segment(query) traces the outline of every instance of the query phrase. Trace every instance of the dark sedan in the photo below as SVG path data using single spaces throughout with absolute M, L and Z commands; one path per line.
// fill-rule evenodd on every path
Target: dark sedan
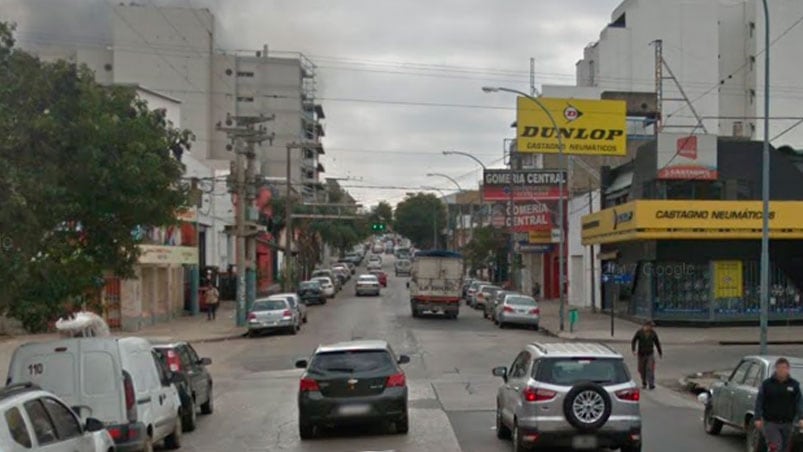
M 306 304 L 314 303 L 321 304 L 326 304 L 327 300 L 319 281 L 304 281 L 299 284 L 298 294 L 301 300 Z
M 151 340 L 153 348 L 160 360 L 170 372 L 181 374 L 183 379 L 177 386 L 181 402 L 182 431 L 193 431 L 196 427 L 197 410 L 200 406 L 201 414 L 210 414 L 214 411 L 213 382 L 212 377 L 206 367 L 211 364 L 211 358 L 200 358 L 189 342 L 181 341 L 169 341 Z
M 399 365 L 409 362 L 409 357 L 402 355 L 397 357 L 387 342 L 379 340 L 362 340 L 319 346 L 311 358 L 297 361 L 296 367 L 306 369 L 300 380 L 298 399 L 299 419 L 299 433 L 302 440 L 314 437 L 320 428 L 346 424 L 385 423 L 393 425 L 396 432 L 406 434 L 409 429 L 408 406 L 408 391 L 405 375 Z

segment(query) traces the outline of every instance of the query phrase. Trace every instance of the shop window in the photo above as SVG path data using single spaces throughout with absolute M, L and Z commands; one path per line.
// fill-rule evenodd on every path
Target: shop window
M 662 315 L 707 316 L 710 310 L 709 303 L 711 291 L 711 275 L 709 263 L 696 264 L 681 262 L 656 262 L 643 270 L 650 273 L 655 285 L 655 291 L 654 312 L 658 315 Z

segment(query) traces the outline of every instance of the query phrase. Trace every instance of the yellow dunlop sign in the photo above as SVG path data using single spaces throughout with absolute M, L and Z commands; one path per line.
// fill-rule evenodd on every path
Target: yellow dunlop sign
M 592 155 L 626 156 L 627 150 L 626 102 L 618 100 L 594 100 L 551 98 L 538 98 L 544 107 L 550 112 L 558 126 L 565 154 Z M 517 141 L 518 151 L 524 153 L 558 153 L 559 149 L 556 129 L 545 111 L 531 100 L 525 97 L 519 97 L 517 103 Z

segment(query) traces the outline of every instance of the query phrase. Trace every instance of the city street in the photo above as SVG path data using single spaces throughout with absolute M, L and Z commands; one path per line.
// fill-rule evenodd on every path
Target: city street
M 237 450 L 246 451 L 415 451 L 510 451 L 510 442 L 497 440 L 494 431 L 494 399 L 500 380 L 491 376 L 490 369 L 498 365 L 509 365 L 522 344 L 532 340 L 547 341 L 555 340 L 539 333 L 522 329 L 498 329 L 477 311 L 463 307 L 457 321 L 435 318 L 412 319 L 407 301 L 406 279 L 391 276 L 381 298 L 353 296 L 353 283 L 348 284 L 337 298 L 326 305 L 310 307 L 309 321 L 297 336 L 274 335 L 198 345 L 199 352 L 213 359 L 212 371 L 216 382 L 216 414 L 200 418 L 200 429 L 185 436 L 185 451 Z M 296 399 L 299 371 L 293 369 L 294 360 L 312 352 L 318 344 L 359 338 L 381 338 L 389 340 L 397 351 L 412 356 L 406 368 L 410 390 L 411 432 L 407 435 L 386 434 L 380 431 L 350 430 L 327 434 L 318 439 L 302 442 L 298 439 Z M 642 393 L 645 451 L 707 450 L 713 452 L 742 450 L 742 436 L 725 431 L 721 437 L 709 437 L 702 430 L 700 408 L 695 400 L 660 386 L 655 391 Z M 668 346 L 666 351 L 664 378 L 712 365 L 726 367 L 741 355 L 752 351 L 747 347 L 724 348 L 712 357 L 710 348 Z M 634 365 L 628 356 L 630 370 L 635 372 Z M 386 258 L 385 271 L 392 268 Z

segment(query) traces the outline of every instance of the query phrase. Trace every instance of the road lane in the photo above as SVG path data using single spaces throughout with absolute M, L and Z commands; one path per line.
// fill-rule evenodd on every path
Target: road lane
M 493 366 L 508 365 L 523 344 L 536 340 L 548 342 L 554 340 L 534 331 L 523 329 L 499 329 L 482 317 L 481 313 L 462 306 L 458 320 L 434 317 L 413 319 L 410 315 L 406 279 L 392 276 L 392 267 L 386 261 L 385 270 L 390 273 L 389 284 L 380 297 L 355 297 L 352 282 L 328 305 L 310 307 L 309 320 L 297 337 L 276 335 L 211 344 L 199 344 L 200 352 L 214 360 L 212 369 L 216 384 L 216 414 L 200 417 L 200 429 L 185 436 L 185 451 L 339 451 L 464 451 L 489 452 L 510 450 L 510 442 L 496 439 L 494 429 L 495 394 L 500 381 L 489 372 Z M 299 371 L 293 368 L 294 359 L 310 354 L 318 344 L 358 338 L 380 338 L 389 340 L 398 353 L 410 354 L 411 362 L 405 366 L 410 389 L 410 433 L 406 435 L 387 434 L 374 428 L 337 430 L 312 441 L 300 441 L 298 437 L 296 399 Z M 644 393 L 642 404 L 644 422 L 645 452 L 667 452 L 680 450 L 718 452 L 742 450 L 741 436 L 725 431 L 722 437 L 708 437 L 701 428 L 701 409 L 694 400 L 660 387 L 655 391 Z

